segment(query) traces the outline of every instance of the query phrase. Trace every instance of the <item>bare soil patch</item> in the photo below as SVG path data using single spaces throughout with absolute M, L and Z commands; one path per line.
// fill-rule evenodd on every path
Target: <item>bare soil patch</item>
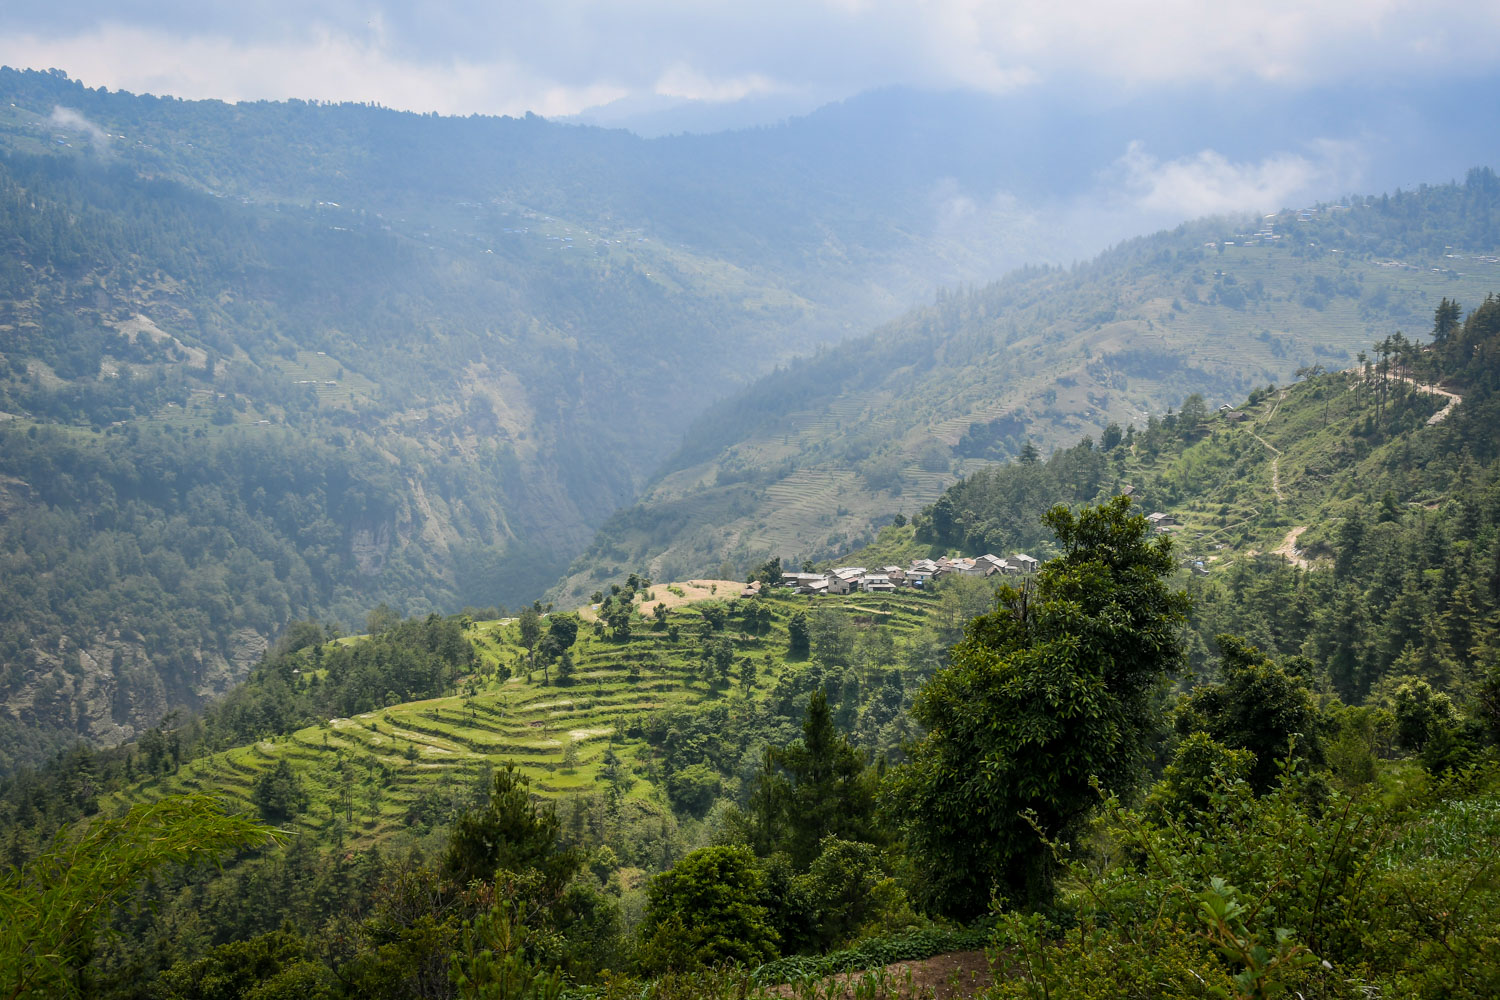
M 712 599 L 728 600 L 737 598 L 745 586 L 743 582 L 729 580 L 701 579 L 667 584 L 655 584 L 647 590 L 653 595 L 650 600 L 645 599 L 644 593 L 638 595 L 638 610 L 643 617 L 650 618 L 657 603 L 664 604 L 669 610 L 690 603 Z M 670 591 L 669 586 L 682 591 L 681 595 Z
M 878 970 L 845 973 L 831 977 L 820 985 L 817 995 L 821 1000 L 853 999 L 857 984 L 870 982 L 872 976 L 883 976 L 884 990 L 874 995 L 882 1000 L 956 1000 L 978 996 L 993 983 L 990 963 L 984 950 L 948 953 L 921 960 L 895 963 Z M 772 990 L 775 995 L 791 998 L 801 995 L 793 985 L 787 984 Z

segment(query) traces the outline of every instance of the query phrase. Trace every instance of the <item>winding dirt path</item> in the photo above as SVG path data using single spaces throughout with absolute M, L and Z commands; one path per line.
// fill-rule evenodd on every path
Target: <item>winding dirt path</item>
M 1442 422 L 1462 400 L 1461 396 L 1455 393 L 1430 384 L 1421 383 L 1409 377 L 1404 377 L 1400 379 L 1415 387 L 1418 391 L 1429 394 L 1439 395 L 1447 398 L 1448 402 L 1444 408 L 1427 419 L 1427 426 L 1435 425 Z
M 1311 561 L 1300 555 L 1297 543 L 1303 533 L 1308 530 L 1308 526 L 1298 526 L 1291 529 L 1277 548 L 1269 554 L 1280 556 L 1299 568 L 1305 570 L 1310 570 L 1314 567 Z
M 1251 429 L 1250 434 L 1273 455 L 1272 468 L 1272 490 L 1278 502 L 1285 502 L 1285 497 L 1280 487 L 1279 470 L 1279 461 L 1283 452 Z M 1286 398 L 1287 390 L 1283 389 L 1279 393 L 1276 401 L 1271 410 L 1260 422 L 1260 426 L 1266 426 L 1274 416 L 1281 402 Z
M 1285 502 L 1285 497 L 1280 487 L 1279 472 L 1279 460 L 1281 456 L 1281 451 L 1253 431 L 1250 431 L 1252 436 L 1273 454 L 1273 459 L 1271 468 L 1272 474 L 1272 491 L 1278 501 Z

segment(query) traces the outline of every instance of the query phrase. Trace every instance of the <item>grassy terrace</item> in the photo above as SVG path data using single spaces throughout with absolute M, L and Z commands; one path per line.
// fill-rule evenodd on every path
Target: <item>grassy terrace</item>
M 530 672 L 514 620 L 476 622 L 466 633 L 480 657 L 480 670 L 460 681 L 460 690 L 449 696 L 391 706 L 224 751 L 187 763 L 174 775 L 152 778 L 114 797 L 117 807 L 179 791 L 216 793 L 249 809 L 254 779 L 283 759 L 293 765 L 310 800 L 291 826 L 294 831 L 323 833 L 337 821 L 353 843 L 377 841 L 407 827 L 409 814 L 426 800 L 442 803 L 465 798 L 485 768 L 513 763 L 531 778 L 533 790 L 550 797 L 603 789 L 601 770 L 611 746 L 625 768 L 636 770 L 628 798 L 653 799 L 660 793 L 642 773 L 648 746 L 627 734 L 632 722 L 664 709 L 766 696 L 781 669 L 800 670 L 802 662 L 786 660 L 788 619 L 796 612 L 824 606 L 848 613 L 859 627 L 887 627 L 900 636 L 920 626 L 936 597 L 919 593 L 812 598 L 773 596 L 759 598 L 772 612 L 769 629 L 757 635 L 746 632 L 737 597 L 719 594 L 730 613 L 724 630 L 713 634 L 694 603 L 674 608 L 660 629 L 649 619 L 638 619 L 628 640 L 616 640 L 586 621 L 572 650 L 574 674 L 562 684 L 553 665 L 545 682 L 540 666 Z M 702 678 L 699 650 L 709 635 L 733 641 L 736 658 L 749 657 L 761 668 L 749 694 L 739 684 L 711 686 Z M 667 584 L 650 590 L 666 594 Z

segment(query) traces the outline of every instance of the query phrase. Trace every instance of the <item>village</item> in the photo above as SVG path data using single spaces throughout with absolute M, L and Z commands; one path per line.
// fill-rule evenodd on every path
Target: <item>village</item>
M 1031 575 L 1039 568 L 1041 561 L 1025 553 L 1017 553 L 1007 557 L 986 554 L 976 557 L 946 557 L 913 560 L 907 568 L 892 565 L 873 570 L 856 566 L 837 567 L 826 572 L 785 572 L 781 577 L 780 586 L 790 588 L 797 594 L 816 595 L 845 595 L 857 592 L 874 593 L 893 592 L 899 589 L 926 589 L 938 578 L 950 574 L 969 577 L 1014 576 Z M 1162 512 L 1154 512 L 1146 517 L 1154 533 L 1168 533 L 1177 523 L 1175 516 Z M 758 583 L 749 585 L 744 596 L 750 596 L 759 589 Z

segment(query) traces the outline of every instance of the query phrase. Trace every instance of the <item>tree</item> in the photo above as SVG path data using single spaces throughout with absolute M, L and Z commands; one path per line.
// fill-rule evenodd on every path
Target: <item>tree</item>
M 1448 694 L 1434 690 L 1426 681 L 1416 677 L 1406 677 L 1396 688 L 1393 699 L 1397 741 L 1405 750 L 1420 751 L 1441 731 L 1454 728 L 1459 720 Z
M 633 614 L 633 605 L 627 602 L 619 602 L 612 606 L 606 617 L 606 621 L 610 628 L 612 637 L 616 640 L 622 642 L 628 640 L 631 634 Z
M 704 847 L 688 854 L 667 871 L 655 876 L 647 887 L 647 908 L 642 928 L 642 964 L 649 972 L 735 962 L 753 966 L 776 955 L 777 937 L 763 901 L 763 883 L 752 852 L 741 845 Z
M 805 656 L 810 651 L 810 633 L 807 615 L 803 612 L 796 612 L 788 621 L 788 656 Z
M 0 873 L 0 990 L 0 994 L 13 998 L 25 996 L 78 996 L 77 979 L 71 974 L 89 959 L 97 920 L 145 878 L 169 865 L 190 865 L 217 860 L 231 851 L 271 841 L 278 835 L 246 815 L 227 815 L 217 801 L 205 796 L 172 796 L 134 807 L 122 817 L 92 822 L 80 830 L 62 831 L 48 848 L 26 865 Z
M 251 996 L 257 998 L 297 997 L 301 1000 L 327 1000 L 333 996 L 336 982 L 331 971 L 317 960 L 309 942 L 288 925 L 277 930 L 215 947 L 195 960 L 180 960 L 159 975 L 152 985 L 151 995 L 158 1000 L 222 1000 Z
M 825 607 L 819 609 L 810 617 L 809 628 L 812 650 L 817 659 L 825 665 L 847 665 L 856 639 L 854 625 L 846 614 L 832 608 Z
M 1441 352 L 1460 329 L 1461 308 L 1458 302 L 1444 297 L 1435 311 L 1432 335 L 1433 346 Z
M 1102 451 L 1111 451 L 1121 443 L 1124 437 L 1123 430 L 1119 424 L 1112 421 L 1105 428 L 1101 436 L 1100 447 Z
M 1046 563 L 1028 587 L 1000 589 L 998 609 L 970 623 L 948 666 L 934 675 L 912 710 L 928 734 L 912 747 L 911 760 L 893 771 L 887 801 L 901 823 L 926 901 L 937 911 L 968 918 L 987 910 L 993 890 L 1012 900 L 1046 901 L 1051 895 L 1051 860 L 1032 823 L 1056 840 L 1072 838 L 1098 798 L 1093 779 L 1116 791 L 1134 784 L 1156 723 L 1150 697 L 1181 656 L 1179 633 L 1189 603 L 1184 593 L 1171 591 L 1163 580 L 1175 570 L 1169 539 L 1152 537 L 1144 517 L 1132 513 L 1129 498 L 1119 497 L 1075 513 L 1059 505 L 1043 516 L 1064 554 Z
M 528 959 L 525 953 L 529 935 L 519 916 L 508 901 L 503 901 L 488 912 L 464 923 L 460 950 L 451 957 L 450 977 L 462 1000 L 556 1000 L 562 994 L 563 982 L 558 970 L 546 971 Z
M 798 868 L 804 868 L 819 854 L 821 840 L 830 836 L 853 841 L 868 841 L 877 838 L 874 824 L 875 784 L 861 754 L 833 724 L 825 690 L 820 688 L 812 693 L 803 723 L 801 739 L 782 749 L 772 749 L 752 797 L 751 807 L 756 829 L 767 832 L 769 842 L 762 845 L 767 851 L 786 851 Z
M 570 614 L 553 614 L 548 617 L 548 638 L 551 648 L 556 654 L 560 654 L 571 647 L 575 643 L 579 629 L 579 621 L 576 615 Z
M 1278 763 L 1292 750 L 1315 765 L 1323 763 L 1320 714 L 1305 683 L 1235 635 L 1217 636 L 1224 682 L 1202 685 L 1181 701 L 1176 722 L 1179 733 L 1205 732 L 1223 746 L 1251 751 L 1255 758 L 1246 775 L 1258 794 L 1271 788 L 1278 774 Z
M 563 847 L 559 841 L 560 824 L 553 805 L 541 806 L 531 798 L 529 780 L 510 763 L 495 773 L 489 804 L 484 809 L 467 812 L 454 823 L 444 860 L 444 872 L 461 884 L 492 880 L 498 871 L 520 877 L 532 873 L 543 901 L 555 900 L 565 884 L 582 865 L 582 856 L 576 849 Z
M 779 585 L 783 572 L 781 560 L 777 555 L 760 566 L 751 577 L 751 582 L 759 580 L 764 588 L 771 588 Z
M 1185 399 L 1178 417 L 1178 428 L 1185 439 L 1193 436 L 1202 428 L 1207 419 L 1207 409 L 1204 397 L 1200 394 L 1194 392 Z
M 540 616 L 534 608 L 526 608 L 519 615 L 518 624 L 521 644 L 528 652 L 529 664 L 534 667 L 535 663 L 535 651 L 541 636 Z
M 707 601 L 699 604 L 699 613 L 711 631 L 721 631 L 725 626 L 727 619 L 727 612 L 723 604 L 717 601 Z
M 263 772 L 252 785 L 251 799 L 265 819 L 275 823 L 287 822 L 303 811 L 308 803 L 308 796 L 299 778 L 287 760 L 283 758 L 269 771 Z

